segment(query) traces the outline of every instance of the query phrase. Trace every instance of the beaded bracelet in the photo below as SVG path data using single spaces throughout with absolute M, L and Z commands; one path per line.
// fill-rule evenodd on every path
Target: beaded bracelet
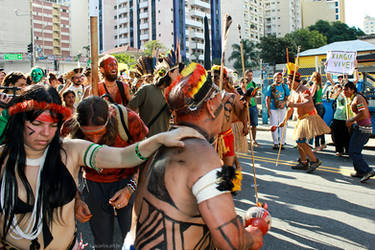
M 136 190 L 136 186 L 135 186 L 130 182 L 127 184 L 128 188 L 129 189 L 131 189 L 134 193 Z
M 135 151 L 136 154 L 139 159 L 145 161 L 149 159 L 141 155 L 141 153 L 139 151 L 139 145 L 140 143 L 139 142 L 136 144 Z

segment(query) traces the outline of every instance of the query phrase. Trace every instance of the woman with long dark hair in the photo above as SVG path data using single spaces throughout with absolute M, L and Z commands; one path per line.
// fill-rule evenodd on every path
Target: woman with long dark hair
M 138 165 L 143 162 L 157 149 L 163 144 L 167 146 L 184 146 L 179 140 L 184 137 L 191 136 L 200 136 L 194 130 L 186 128 L 157 135 L 134 145 L 124 148 L 116 148 L 103 146 L 87 141 L 77 139 L 64 141 L 60 139 L 59 131 L 64 120 L 70 115 L 70 111 L 61 105 L 61 100 L 56 90 L 49 86 L 35 85 L 27 88 L 18 98 L 16 103 L 9 108 L 10 118 L 5 131 L 5 143 L 1 150 L 0 160 L 2 177 L 0 194 L 1 202 L 1 228 L 0 232 L 1 240 L 0 247 L 10 247 L 18 249 L 77 249 L 78 244 L 75 238 L 74 204 L 76 192 L 76 186 L 79 167 L 84 165 L 99 171 L 103 168 L 125 168 Z

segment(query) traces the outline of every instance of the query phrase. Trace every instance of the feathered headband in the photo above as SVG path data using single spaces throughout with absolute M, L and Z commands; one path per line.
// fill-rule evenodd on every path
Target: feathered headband
M 167 56 L 164 57 L 161 61 L 156 64 L 155 71 L 154 81 L 156 84 L 160 82 L 159 81 L 165 77 L 169 71 L 173 71 L 175 69 L 179 67 L 179 63 L 178 58 L 176 51 L 172 50 L 171 49 Z
M 212 82 L 211 77 L 206 71 L 202 65 L 196 63 L 192 63 L 184 69 L 181 74 L 175 82 L 169 87 L 167 89 L 165 94 L 171 109 L 176 110 L 182 109 L 186 107 L 193 111 L 200 107 L 205 101 L 217 95 L 220 91 L 218 87 Z M 183 103 L 177 103 L 179 104 L 172 103 L 173 95 L 183 95 L 184 99 Z
M 154 69 L 153 62 L 153 58 L 149 56 L 141 56 L 137 61 L 135 71 L 136 69 L 136 73 L 142 77 L 152 76 L 153 74 Z
M 13 105 L 9 108 L 9 113 L 10 115 L 14 115 L 21 112 L 26 112 L 34 110 L 51 110 L 62 115 L 63 115 L 63 120 L 67 120 L 72 114 L 71 110 L 68 108 L 54 103 L 40 102 L 33 100 L 25 100 L 27 101 L 20 102 Z

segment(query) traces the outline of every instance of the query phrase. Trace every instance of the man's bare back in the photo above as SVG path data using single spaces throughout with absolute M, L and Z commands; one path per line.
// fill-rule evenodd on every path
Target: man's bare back
M 136 249 L 146 249 L 154 247 L 164 249 L 170 248 L 177 249 L 203 249 L 211 247 L 211 237 L 207 226 L 201 217 L 196 200 L 191 191 L 193 183 L 207 172 L 220 166 L 220 162 L 217 157 L 215 151 L 207 141 L 194 139 L 188 139 L 184 141 L 185 145 L 184 149 L 170 148 L 162 148 L 154 157 L 148 166 L 142 173 L 136 201 L 136 210 L 138 215 L 136 239 L 135 245 Z M 196 155 L 205 155 L 204 161 Z

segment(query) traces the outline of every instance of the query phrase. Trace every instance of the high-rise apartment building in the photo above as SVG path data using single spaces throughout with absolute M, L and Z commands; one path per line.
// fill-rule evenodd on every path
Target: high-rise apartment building
M 364 19 L 364 32 L 367 34 L 375 34 L 375 19 L 374 17 L 366 16 Z
M 232 62 L 227 61 L 233 51 L 232 44 L 239 44 L 239 40 L 238 23 L 241 27 L 241 33 L 242 39 L 250 40 L 255 43 L 259 43 L 260 39 L 264 34 L 264 21 L 263 17 L 264 9 L 263 0 L 237 0 L 235 5 L 232 1 L 221 1 L 221 16 L 223 16 L 227 13 L 233 17 L 232 25 L 229 31 L 228 38 L 228 42 L 226 50 L 226 65 L 231 65 Z
M 204 17 L 207 16 L 209 20 L 209 26 L 214 25 L 219 32 L 212 32 L 211 37 L 216 42 L 212 48 L 215 55 L 220 54 L 217 44 L 221 40 L 220 35 L 220 20 L 220 0 L 173 0 L 169 1 L 149 0 L 117 0 L 112 8 L 114 11 L 114 22 L 112 36 L 114 43 L 114 47 L 118 47 L 126 45 L 140 49 L 144 48 L 144 44 L 148 41 L 153 40 L 158 40 L 169 49 L 175 45 L 177 40 L 180 42 L 182 55 L 188 59 L 193 60 L 203 61 L 204 42 Z M 211 18 L 212 13 L 215 13 L 215 18 Z
M 345 4 L 344 0 L 301 0 L 302 26 L 304 28 L 309 27 L 307 26 L 314 25 L 318 20 L 323 20 L 331 22 L 338 21 L 345 23 Z
M 302 27 L 301 22 L 301 9 L 300 0 L 263 0 L 264 8 L 264 23 L 265 35 L 275 35 L 278 37 L 283 37 L 285 34 L 296 31 Z
M 34 48 L 37 52 L 37 56 L 42 57 L 48 56 L 50 55 L 66 57 L 70 56 L 70 17 L 69 8 L 66 4 L 53 3 L 49 1 L 37 0 L 32 0 L 32 19 L 34 42 Z

